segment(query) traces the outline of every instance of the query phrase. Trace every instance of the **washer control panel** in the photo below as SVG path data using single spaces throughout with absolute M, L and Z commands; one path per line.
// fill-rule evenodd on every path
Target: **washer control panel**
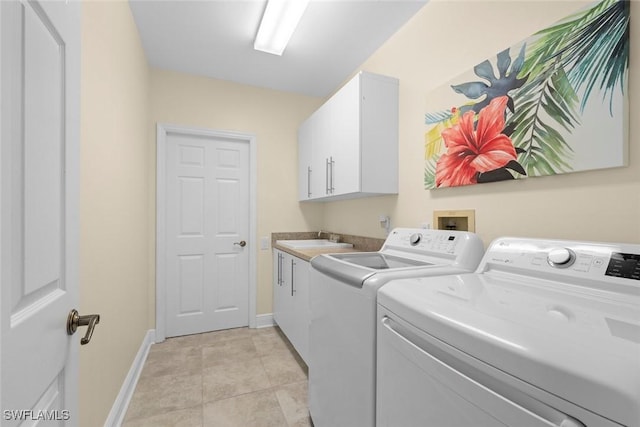
M 482 247 L 482 243 L 478 236 L 473 233 L 454 230 L 441 230 L 427 229 L 405 228 L 396 228 L 390 233 L 385 242 L 382 251 L 391 250 L 410 253 L 418 255 L 439 254 L 450 256 L 452 255 L 457 256 L 470 248 Z
M 457 232 L 453 231 L 425 229 L 407 229 L 399 228 L 392 231 L 385 242 L 385 247 L 390 248 L 408 250 L 412 252 L 430 252 L 454 254 L 459 243 L 465 239 Z
M 533 272 L 553 272 L 561 275 L 600 278 L 605 276 L 640 281 L 640 245 L 569 241 L 562 241 L 535 239 L 499 238 L 492 243 L 486 253 L 479 268 L 483 270 L 498 269 L 514 269 L 529 270 Z

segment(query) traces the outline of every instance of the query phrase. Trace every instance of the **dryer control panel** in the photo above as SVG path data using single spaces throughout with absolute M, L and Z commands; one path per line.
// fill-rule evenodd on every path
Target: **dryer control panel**
M 500 270 L 520 271 L 534 276 L 539 275 L 543 277 L 551 275 L 574 277 L 589 277 L 600 280 L 617 279 L 628 279 L 640 282 L 640 245 L 534 239 L 500 238 L 492 242 L 479 267 L 479 271 Z
M 628 253 L 612 252 L 605 274 L 608 276 L 619 277 L 631 279 L 640 280 L 640 254 L 634 253 Z

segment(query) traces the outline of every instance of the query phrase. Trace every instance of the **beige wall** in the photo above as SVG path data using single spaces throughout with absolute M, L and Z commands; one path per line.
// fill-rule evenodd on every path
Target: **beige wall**
M 148 328 L 148 293 L 149 285 L 148 262 L 151 241 L 148 230 L 148 195 L 151 188 L 147 179 L 151 156 L 148 141 L 148 119 L 149 71 L 136 28 L 127 2 L 90 2 L 82 3 L 82 69 L 80 233 L 80 314 L 100 313 L 101 319 L 90 344 L 80 348 L 80 418 L 78 426 L 103 426 Z
M 323 228 L 339 232 L 385 237 L 378 223 L 378 214 L 390 214 L 394 226 L 418 226 L 424 222 L 432 222 L 432 210 L 476 209 L 476 230 L 487 245 L 495 237 L 503 235 L 562 238 L 640 243 L 640 122 L 631 120 L 629 167 L 552 176 L 466 187 L 427 190 L 423 189 L 424 129 L 423 121 L 427 96 L 432 89 L 445 83 L 454 76 L 574 11 L 582 5 L 575 2 L 511 1 L 486 2 L 433 0 L 359 68 L 396 77 L 400 79 L 400 195 L 325 204 Z M 640 45 L 631 42 L 629 82 L 630 116 L 634 117 L 640 109 Z M 640 24 L 633 20 L 631 41 L 640 39 Z M 632 15 L 640 14 L 640 2 L 632 2 Z
M 153 69 L 151 73 L 150 144 L 155 146 L 155 123 L 165 123 L 203 128 L 236 131 L 256 135 L 257 155 L 257 238 L 279 231 L 302 231 L 319 228 L 321 221 L 322 205 L 300 205 L 297 201 L 297 125 L 321 104 L 318 98 L 292 94 L 212 79 Z M 271 252 L 253 248 L 257 253 L 257 313 L 270 313 L 272 302 L 271 265 Z M 155 308 L 155 285 L 151 285 L 149 305 Z M 150 323 L 155 324 L 155 318 L 152 312 Z M 155 183 L 155 165 L 152 178 Z M 155 164 L 155 151 L 151 160 Z

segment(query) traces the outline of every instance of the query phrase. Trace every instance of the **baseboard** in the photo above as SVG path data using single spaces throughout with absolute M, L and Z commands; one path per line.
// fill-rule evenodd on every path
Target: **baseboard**
M 273 314 L 271 313 L 267 313 L 269 314 L 264 314 L 256 315 L 256 328 L 263 328 L 268 327 L 275 326 L 275 322 L 273 318 Z
M 155 342 L 155 329 L 149 329 L 146 334 L 120 390 L 115 400 L 108 417 L 104 425 L 106 427 L 119 427 L 123 421 L 146 359 L 151 345 Z

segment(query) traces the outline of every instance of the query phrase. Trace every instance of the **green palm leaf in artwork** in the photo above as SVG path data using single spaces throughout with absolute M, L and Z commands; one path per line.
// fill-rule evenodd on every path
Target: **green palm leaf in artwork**
M 571 149 L 562 134 L 552 126 L 551 120 L 566 130 L 571 131 L 579 121 L 577 111 L 578 98 L 570 84 L 563 68 L 556 61 L 555 68 L 551 67 L 538 75 L 532 76 L 529 80 L 521 89 L 516 97 L 516 112 L 510 117 L 509 122 L 515 124 L 515 129 L 511 136 L 514 146 L 520 149 L 519 162 L 529 175 L 551 174 L 569 171 L 570 167 L 566 160 L 570 155 Z
M 578 92 L 584 87 L 584 94 L 582 99 L 581 108 L 583 108 L 594 87 L 598 86 L 604 93 L 609 95 L 611 107 L 613 89 L 618 85 L 624 90 L 629 57 L 629 1 L 616 1 L 612 2 L 603 2 L 606 9 L 576 31 L 569 34 L 566 41 L 566 47 L 560 50 L 556 56 L 564 58 L 564 62 L 570 71 L 569 79 Z
M 629 55 L 629 1 L 603 0 L 591 8 L 571 16 L 565 20 L 536 34 L 534 41 L 529 43 L 521 76 L 529 75 L 527 82 L 514 95 L 516 107 L 507 122 L 515 129 L 511 137 L 520 154 L 519 160 L 529 175 L 552 174 L 571 170 L 568 160 L 571 154 L 571 149 L 562 133 L 557 130 L 561 128 L 569 133 L 579 122 L 579 109 L 583 109 L 594 88 L 600 89 L 604 95 L 610 97 L 610 109 L 614 91 L 618 86 L 624 91 Z
M 424 188 L 429 189 L 436 188 L 435 171 L 436 173 L 436 159 L 427 159 L 425 163 L 424 178 Z

